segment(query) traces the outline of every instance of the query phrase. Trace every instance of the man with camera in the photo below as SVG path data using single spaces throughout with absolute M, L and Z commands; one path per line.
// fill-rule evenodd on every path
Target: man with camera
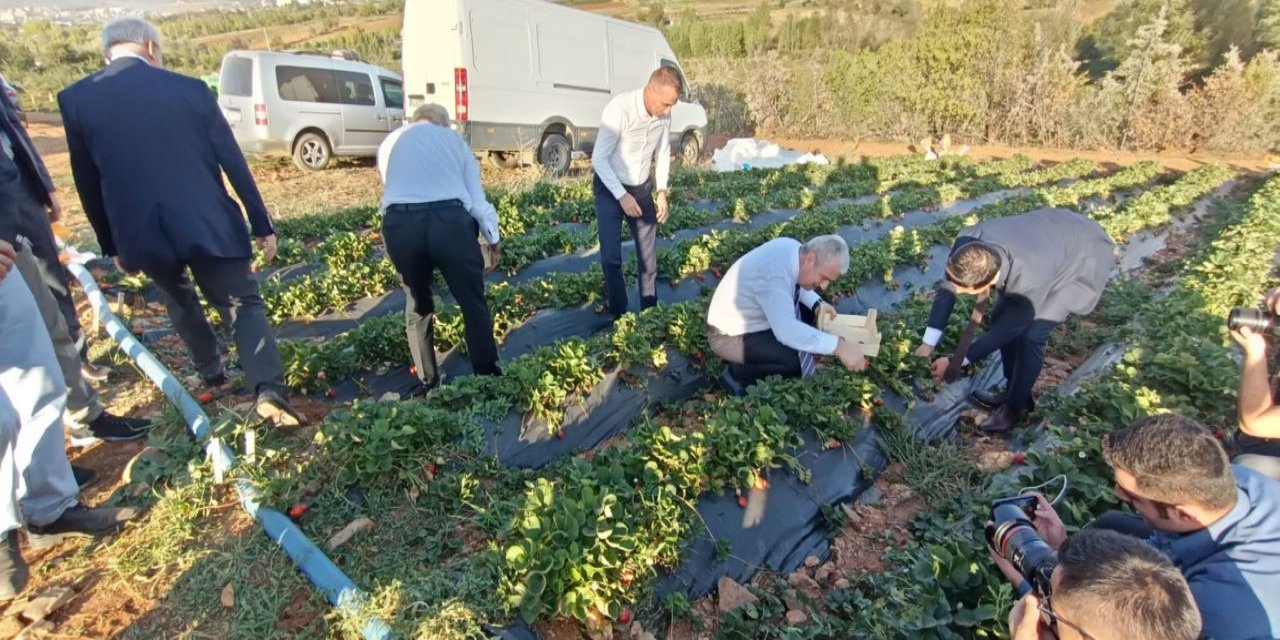
M 1058 551 L 1046 593 L 1027 593 L 1013 608 L 1009 617 L 1010 640 L 1047 640 L 1056 637 L 1061 640 L 1195 640 L 1200 637 L 1201 619 L 1185 579 L 1170 561 L 1153 548 L 1137 539 L 1108 530 L 1088 530 L 1064 540 Z M 1015 569 L 1009 577 L 1021 580 Z
M 1244 353 L 1238 397 L 1240 430 L 1235 434 L 1232 447 L 1237 454 L 1234 462 L 1280 481 L 1280 407 L 1277 407 L 1269 378 L 1267 358 L 1267 338 L 1280 334 L 1280 323 L 1276 320 L 1280 311 L 1280 289 L 1273 289 L 1268 295 L 1263 309 L 1233 309 L 1228 323 L 1231 335 L 1241 347 Z
M 1216 640 L 1249 640 L 1280 637 L 1280 484 L 1242 467 L 1232 467 L 1220 443 L 1202 425 L 1178 415 L 1164 414 L 1142 419 L 1105 437 L 1102 444 L 1104 458 L 1114 470 L 1115 495 L 1137 513 L 1107 512 L 1094 523 L 1093 528 L 1114 530 L 1143 540 L 1169 558 L 1186 579 L 1202 616 L 1205 635 Z M 1067 537 L 1064 524 L 1048 502 L 1037 496 L 1035 505 L 1015 499 L 995 503 L 988 539 L 1003 573 L 1017 584 L 1029 581 L 1042 595 L 1055 561 L 1060 563 Z

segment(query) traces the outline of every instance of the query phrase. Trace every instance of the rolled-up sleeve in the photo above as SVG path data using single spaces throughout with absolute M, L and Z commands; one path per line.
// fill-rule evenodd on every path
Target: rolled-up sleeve
M 830 355 L 834 353 L 838 344 L 837 336 L 823 332 L 801 321 L 796 314 L 792 292 L 794 285 L 789 283 L 785 277 L 775 277 L 762 282 L 755 295 L 756 301 L 767 317 L 771 330 L 780 343 L 797 350 L 822 355 Z
M 498 221 L 498 215 L 495 208 L 488 201 L 484 191 L 478 162 L 472 154 L 470 148 L 459 136 L 456 141 L 464 148 L 461 156 L 465 185 L 470 201 L 469 212 L 478 222 L 481 232 L 489 244 L 498 244 L 500 240 Z

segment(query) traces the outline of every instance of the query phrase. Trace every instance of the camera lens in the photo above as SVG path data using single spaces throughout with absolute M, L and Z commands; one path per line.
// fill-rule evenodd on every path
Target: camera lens
M 1276 316 L 1264 310 L 1252 308 L 1233 308 L 1230 313 L 1228 319 L 1228 325 L 1231 330 L 1238 330 L 1243 327 L 1248 327 L 1256 332 L 1280 337 L 1280 327 L 1276 321 Z

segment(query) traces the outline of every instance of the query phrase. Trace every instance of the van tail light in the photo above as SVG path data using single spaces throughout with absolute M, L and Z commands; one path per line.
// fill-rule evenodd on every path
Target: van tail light
M 467 68 L 455 68 L 454 78 L 455 96 L 455 118 L 459 121 L 467 121 L 469 108 L 468 73 Z
M 255 125 L 260 126 L 267 126 L 268 124 L 267 106 L 264 104 L 254 104 L 254 113 Z

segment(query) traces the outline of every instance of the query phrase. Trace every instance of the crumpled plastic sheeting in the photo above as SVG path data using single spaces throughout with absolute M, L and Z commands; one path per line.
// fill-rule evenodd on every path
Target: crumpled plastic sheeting
M 748 138 L 736 138 L 728 141 L 723 148 L 716 150 L 712 157 L 712 164 L 715 171 L 720 172 L 736 171 L 751 168 L 779 168 L 795 164 L 814 164 L 825 165 L 830 164 L 826 157 L 820 154 L 807 153 L 784 149 L 778 145 L 767 141 Z

